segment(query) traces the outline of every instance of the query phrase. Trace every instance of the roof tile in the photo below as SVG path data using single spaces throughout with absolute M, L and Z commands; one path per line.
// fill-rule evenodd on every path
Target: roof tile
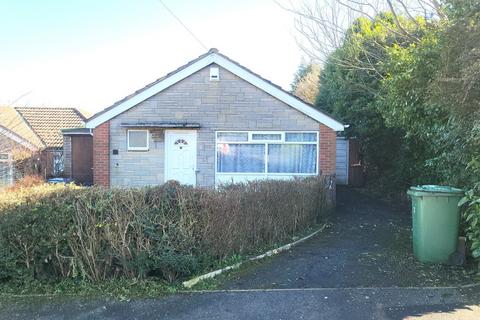
M 58 108 L 36 107 L 16 107 L 15 110 L 20 114 L 31 129 L 41 140 L 47 148 L 58 148 L 63 146 L 63 137 L 60 129 L 71 128 L 75 128 L 84 127 L 85 118 L 76 108 Z

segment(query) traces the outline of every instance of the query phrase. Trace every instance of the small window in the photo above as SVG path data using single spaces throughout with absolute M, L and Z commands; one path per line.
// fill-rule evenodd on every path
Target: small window
M 128 130 L 127 135 L 127 140 L 128 150 L 139 151 L 147 151 L 149 148 L 149 131 L 147 130 Z
M 247 142 L 248 140 L 248 133 L 246 132 L 218 132 L 217 135 L 217 140 L 220 142 L 226 142 L 224 141 L 231 142 Z
M 253 133 L 252 136 L 252 140 L 261 141 L 278 141 L 282 140 L 282 137 L 280 133 L 276 134 L 278 133 L 272 134 L 274 133 Z
M 288 142 L 316 142 L 317 140 L 317 134 L 315 133 L 286 133 L 285 136 L 285 141 Z

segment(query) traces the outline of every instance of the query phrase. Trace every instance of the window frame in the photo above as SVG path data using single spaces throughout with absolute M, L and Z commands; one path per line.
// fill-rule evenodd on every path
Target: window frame
M 149 151 L 149 146 L 150 134 L 148 129 L 128 129 L 127 132 L 127 150 L 130 151 Z M 146 136 L 147 138 L 146 143 L 146 147 L 134 147 L 130 146 L 130 132 L 146 132 Z
M 0 153 L 0 162 L 10 162 L 11 158 L 11 154 L 10 153 L 6 153 L 7 152 L 3 153 Z M 2 157 L 6 155 L 6 158 Z
M 314 131 L 308 130 L 304 131 L 300 130 L 288 131 L 274 131 L 228 130 L 215 131 L 215 146 L 214 150 L 215 154 L 215 175 L 234 176 L 259 176 L 263 177 L 274 176 L 314 176 L 319 174 L 319 137 L 320 139 L 319 131 Z M 305 144 L 312 145 L 316 145 L 316 169 L 314 173 L 282 173 L 268 172 L 268 148 L 269 144 L 301 145 Z M 218 144 L 265 144 L 264 167 L 264 172 L 218 172 Z M 314 133 L 316 136 L 316 141 L 303 141 L 299 142 L 285 141 L 285 133 Z M 238 133 L 248 133 L 248 141 L 218 141 L 218 133 Z M 252 140 L 252 134 L 281 134 L 281 140 Z

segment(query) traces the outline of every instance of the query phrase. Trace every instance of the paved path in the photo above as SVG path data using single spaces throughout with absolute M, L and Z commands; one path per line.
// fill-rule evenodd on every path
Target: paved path
M 480 288 L 474 287 L 460 289 L 455 287 L 474 283 L 472 277 L 464 273 L 464 269 L 455 267 L 422 265 L 414 260 L 411 253 L 410 224 L 409 210 L 384 203 L 379 203 L 357 191 L 339 190 L 337 211 L 331 220 L 333 225 L 317 237 L 254 267 L 247 268 L 232 277 L 228 277 L 222 286 L 225 291 L 179 294 L 159 299 L 144 299 L 127 301 L 44 298 L 32 299 L 0 299 L 0 319 L 411 319 L 480 319 Z

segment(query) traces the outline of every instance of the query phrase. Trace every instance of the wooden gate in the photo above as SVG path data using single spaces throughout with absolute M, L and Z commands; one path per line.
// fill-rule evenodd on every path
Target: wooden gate
M 75 182 L 80 184 L 87 185 L 93 185 L 93 139 L 91 135 L 71 135 L 71 145 L 72 159 L 71 157 L 72 165 L 72 177 Z
M 360 145 L 358 139 L 349 139 L 349 175 L 348 180 L 350 186 L 359 187 L 364 186 L 365 182 L 365 177 L 364 168 L 361 157 L 360 152 Z

